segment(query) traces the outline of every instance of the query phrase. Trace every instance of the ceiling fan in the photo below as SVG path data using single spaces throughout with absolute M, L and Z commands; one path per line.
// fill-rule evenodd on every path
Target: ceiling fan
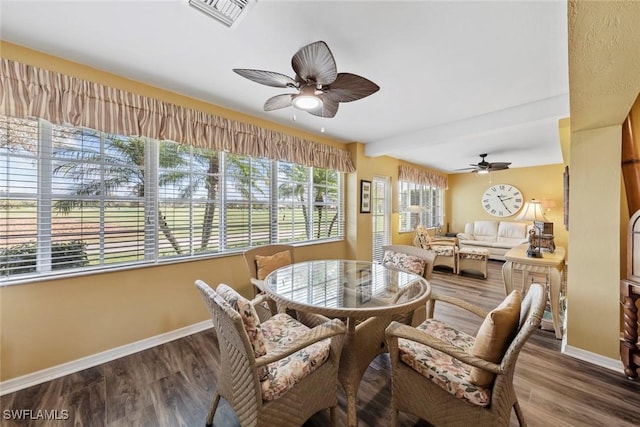
M 463 168 L 457 170 L 463 170 L 474 169 L 470 172 L 475 173 L 488 173 L 494 171 L 509 169 L 510 162 L 487 162 L 485 158 L 489 154 L 480 154 L 481 160 L 478 164 L 470 164 L 471 168 Z
M 249 69 L 232 69 L 238 74 L 257 83 L 275 87 L 297 89 L 298 93 L 277 95 L 267 99 L 264 105 L 265 112 L 292 106 L 304 110 L 315 116 L 330 118 L 335 116 L 340 102 L 348 102 L 360 99 L 370 95 L 379 90 L 379 86 L 364 77 L 349 73 L 337 73 L 335 60 L 327 44 L 323 41 L 318 41 L 307 45 L 298 50 L 292 58 L 292 66 L 295 73 L 295 79 L 277 72 Z

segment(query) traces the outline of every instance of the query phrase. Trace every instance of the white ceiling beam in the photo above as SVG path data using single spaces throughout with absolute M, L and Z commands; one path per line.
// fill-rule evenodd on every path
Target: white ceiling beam
M 520 105 L 514 107 L 432 127 L 413 132 L 404 133 L 394 137 L 365 144 L 365 155 L 372 157 L 391 154 L 399 148 L 408 149 L 441 144 L 478 136 L 485 133 L 494 133 L 500 130 L 546 119 L 559 119 L 569 116 L 569 97 L 567 93 Z

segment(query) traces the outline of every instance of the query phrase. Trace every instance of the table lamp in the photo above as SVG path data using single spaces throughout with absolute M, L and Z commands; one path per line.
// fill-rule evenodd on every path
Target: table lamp
M 529 242 L 529 247 L 527 251 L 527 256 L 530 257 L 538 258 L 542 257 L 540 246 L 540 236 L 542 231 L 535 222 L 538 221 L 545 221 L 546 219 L 543 212 L 541 202 L 534 199 L 525 203 L 524 207 L 519 215 L 514 219 L 518 221 L 533 221 L 533 226 L 536 231 L 532 230 L 535 234 L 532 236 L 530 231 Z

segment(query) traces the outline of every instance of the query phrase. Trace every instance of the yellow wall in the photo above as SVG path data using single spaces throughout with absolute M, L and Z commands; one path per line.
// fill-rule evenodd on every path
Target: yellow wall
M 509 217 L 501 218 L 492 216 L 483 209 L 481 202 L 481 196 L 490 186 L 503 183 L 515 186 L 523 193 L 525 200 L 535 199 L 539 200 L 548 199 L 555 201 L 556 207 L 549 211 L 545 211 L 545 215 L 549 221 L 554 223 L 554 241 L 557 246 L 568 247 L 567 231 L 563 223 L 563 180 L 564 164 L 537 167 L 517 168 L 500 171 L 485 175 L 470 173 L 455 174 L 449 175 L 449 199 L 451 216 L 449 220 L 449 227 L 452 232 L 463 232 L 465 223 L 477 220 L 501 220 L 514 221 L 517 214 Z
M 569 264 L 567 293 L 568 309 L 566 339 L 567 345 L 615 359 L 619 359 L 619 290 L 618 283 L 621 264 L 619 238 L 620 234 L 621 142 L 621 125 L 572 133 L 571 144 L 570 181 L 581 184 L 570 186 L 570 218 L 571 260 Z

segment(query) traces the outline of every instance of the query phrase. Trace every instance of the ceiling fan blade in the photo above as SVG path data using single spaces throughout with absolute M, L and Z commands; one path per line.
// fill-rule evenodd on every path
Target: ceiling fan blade
M 321 117 L 327 118 L 331 118 L 335 116 L 338 110 L 339 103 L 325 97 L 325 96 L 319 95 L 322 101 L 322 105 L 316 109 L 311 110 L 307 110 L 310 114 Z
M 288 107 L 292 105 L 292 101 L 295 94 L 283 94 L 281 95 L 277 95 L 270 98 L 265 102 L 264 107 L 264 111 L 270 111 Z
M 349 73 L 338 73 L 336 80 L 328 86 L 324 96 L 336 102 L 348 102 L 360 99 L 370 95 L 378 91 L 380 87 L 371 81 L 363 77 Z
M 233 69 L 234 72 L 248 79 L 261 84 L 274 87 L 287 88 L 285 87 L 297 88 L 298 84 L 295 80 L 288 76 L 276 72 L 260 70 L 246 69 Z
M 494 170 L 507 169 L 508 169 L 511 162 L 493 162 L 489 164 L 489 168 Z
M 327 44 L 323 41 L 317 41 L 301 48 L 292 58 L 292 66 L 297 76 L 296 80 L 304 82 L 312 81 L 323 86 L 331 84 L 336 80 L 337 74 L 336 64 L 333 56 Z

